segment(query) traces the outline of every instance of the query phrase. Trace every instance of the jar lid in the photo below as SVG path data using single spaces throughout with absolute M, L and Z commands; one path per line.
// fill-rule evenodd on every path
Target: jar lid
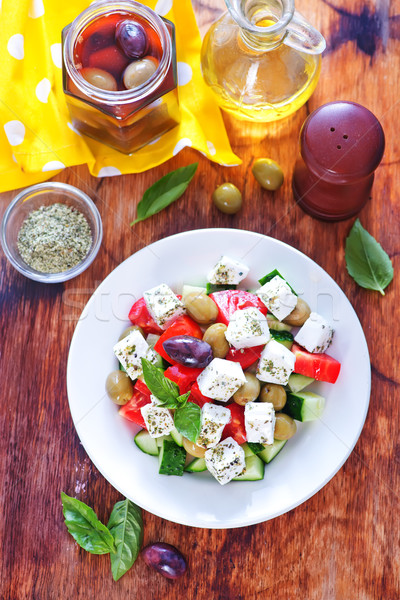
M 382 158 L 385 145 L 385 139 L 383 130 L 377 118 L 366 108 L 356 103 L 348 101 L 339 101 L 326 104 L 315 110 L 306 120 L 301 131 L 301 154 L 309 169 L 317 176 L 332 183 L 341 184 L 351 183 L 367 176 L 376 169 Z

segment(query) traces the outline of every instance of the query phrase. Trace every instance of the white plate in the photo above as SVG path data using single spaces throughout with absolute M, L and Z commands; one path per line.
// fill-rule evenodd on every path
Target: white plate
M 209 229 L 181 233 L 159 241 L 141 250 L 126 260 L 111 273 L 98 288 L 85 307 L 72 339 L 68 363 L 67 382 L 70 409 L 77 432 L 90 458 L 106 479 L 125 496 L 152 513 L 168 520 L 190 526 L 210 528 L 231 528 L 258 523 L 278 516 L 296 507 L 321 489 L 338 471 L 350 454 L 361 432 L 368 408 L 370 389 L 370 364 L 367 345 L 360 323 L 350 303 L 337 285 L 325 271 L 305 255 L 280 241 L 247 231 L 226 229 Z M 313 384 L 313 389 L 326 397 L 326 407 L 321 420 L 299 426 L 298 431 L 281 452 L 265 469 L 265 480 L 254 482 L 233 482 L 223 487 L 207 473 L 171 477 L 159 475 L 157 459 L 142 453 L 133 442 L 134 426 L 118 415 L 118 408 L 106 397 L 104 385 L 108 373 L 117 367 L 112 348 L 128 323 L 127 316 L 131 305 L 148 289 L 165 281 L 178 293 L 184 283 L 203 284 L 209 270 L 223 254 L 241 260 L 251 268 L 243 287 L 256 288 L 258 279 L 276 267 L 311 307 L 333 323 L 336 332 L 329 353 L 343 364 L 337 384 Z

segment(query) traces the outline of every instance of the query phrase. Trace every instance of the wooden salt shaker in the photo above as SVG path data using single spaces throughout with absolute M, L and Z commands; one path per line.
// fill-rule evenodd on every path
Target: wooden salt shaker
M 350 101 L 339 101 L 323 105 L 311 114 L 304 123 L 300 135 L 300 147 L 301 155 L 296 163 L 293 178 L 293 191 L 298 204 L 307 212 L 317 218 L 332 221 L 347 219 L 359 212 L 369 198 L 374 178 L 374 172 L 381 161 L 385 145 L 384 132 L 377 118 L 365 107 Z

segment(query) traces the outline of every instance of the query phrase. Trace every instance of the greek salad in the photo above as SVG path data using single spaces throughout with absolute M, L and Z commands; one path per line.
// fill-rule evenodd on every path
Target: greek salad
M 134 303 L 129 313 L 130 326 L 122 334 L 113 349 L 120 367 L 108 375 L 106 385 L 108 395 L 119 406 L 119 414 L 142 428 L 135 436 L 135 444 L 145 453 L 157 457 L 159 474 L 182 476 L 184 472 L 191 473 L 207 471 L 222 485 L 232 481 L 254 481 L 264 478 L 264 466 L 275 458 L 296 431 L 296 423 L 318 419 L 324 410 L 325 400 L 321 395 L 305 389 L 315 381 L 335 383 L 340 373 L 340 363 L 326 353 L 332 341 L 334 330 L 324 317 L 312 311 L 276 268 L 259 280 L 259 288 L 247 291 L 245 283 L 249 268 L 237 260 L 223 255 L 209 272 L 205 286 L 184 285 L 180 296 L 164 283 L 145 291 L 142 297 Z

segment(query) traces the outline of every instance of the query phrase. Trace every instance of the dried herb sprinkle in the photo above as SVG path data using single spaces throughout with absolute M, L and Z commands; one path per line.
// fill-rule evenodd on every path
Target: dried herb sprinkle
M 38 209 L 31 212 L 24 221 L 18 235 L 17 246 L 22 259 L 32 268 L 42 273 L 54 273 L 66 271 L 80 263 L 89 252 L 92 241 L 92 236 L 89 224 L 84 215 L 75 209 L 59 202 L 48 206 L 42 206 Z

